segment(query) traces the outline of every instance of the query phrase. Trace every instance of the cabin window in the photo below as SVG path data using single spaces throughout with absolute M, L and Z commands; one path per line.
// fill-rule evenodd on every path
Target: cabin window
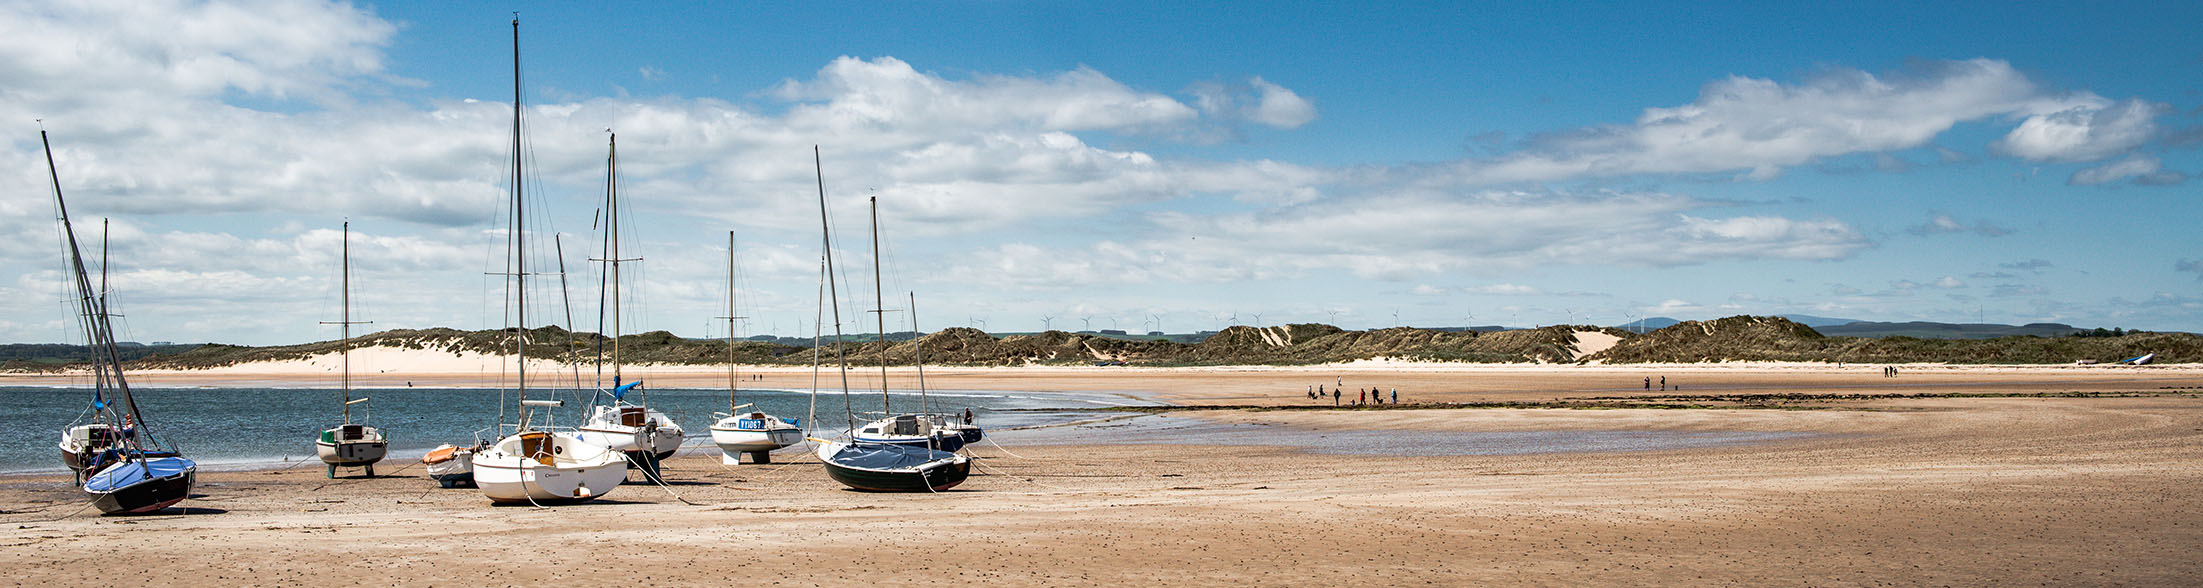
M 867 428 L 862 432 L 869 433 L 878 433 L 878 428 Z

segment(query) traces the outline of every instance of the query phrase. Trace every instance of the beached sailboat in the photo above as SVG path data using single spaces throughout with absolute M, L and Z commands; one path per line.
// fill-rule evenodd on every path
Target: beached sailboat
M 93 497 L 95 507 L 107 514 L 130 514 L 160 511 L 187 498 L 195 481 L 196 464 L 151 431 L 124 377 L 112 329 L 105 293 L 93 290 L 67 211 L 47 134 L 40 131 L 77 293 L 78 322 L 87 335 L 87 347 L 92 352 L 93 396 L 88 422 L 73 424 L 64 432 L 61 446 L 65 461 L 82 476 L 82 489 Z
M 620 223 L 616 139 L 614 134 L 608 140 L 606 207 L 605 258 L 591 260 L 604 263 L 608 266 L 606 295 L 609 300 L 605 309 L 611 316 L 610 344 L 613 388 L 609 391 L 600 390 L 601 396 L 610 396 L 610 403 L 595 405 L 578 432 L 585 441 L 605 445 L 624 454 L 647 473 L 655 477 L 658 462 L 678 451 L 686 434 L 679 425 L 663 413 L 649 408 L 641 381 L 625 382 L 622 377 L 620 293 L 622 263 L 640 260 L 620 257 Z
M 737 321 L 742 318 L 735 313 L 734 233 L 730 231 L 728 237 L 728 278 L 727 282 L 728 312 L 723 319 L 728 321 L 728 375 L 729 409 L 709 428 L 712 439 L 722 452 L 722 462 L 727 465 L 738 465 L 742 453 L 750 454 L 752 463 L 762 464 L 770 463 L 770 452 L 800 442 L 804 436 L 798 424 L 760 411 L 741 412 L 749 404 L 739 404 L 735 350 Z
M 507 240 L 511 272 L 507 275 L 516 324 L 513 354 L 516 364 L 516 391 L 519 398 L 518 420 L 510 426 L 514 431 L 469 456 L 475 484 L 495 503 L 584 501 L 604 496 L 626 480 L 627 462 L 621 454 L 605 446 L 583 441 L 576 433 L 537 426 L 534 411 L 543 411 L 546 423 L 551 409 L 563 406 L 563 401 L 529 398 L 527 383 L 527 269 L 523 159 L 523 108 L 519 76 L 519 23 L 513 19 L 514 72 L 513 175 L 511 226 Z
M 368 426 L 364 415 L 359 424 L 352 423 L 351 413 L 353 405 L 367 402 L 368 398 L 352 399 L 349 365 L 350 338 L 349 329 L 350 325 L 363 323 L 351 321 L 349 313 L 349 222 L 343 224 L 343 265 L 341 285 L 342 313 L 340 321 L 342 364 L 340 403 L 343 421 L 336 427 L 322 431 L 315 442 L 317 456 L 328 465 L 327 477 L 335 478 L 338 467 L 363 467 L 368 478 L 374 476 L 373 465 L 385 457 L 388 445 L 386 436 L 380 429 Z
M 972 464 L 966 456 L 921 445 L 900 445 L 867 441 L 858 436 L 853 414 L 848 413 L 849 386 L 847 361 L 843 350 L 838 302 L 832 265 L 832 250 L 826 198 L 823 186 L 823 170 L 815 147 L 814 161 L 819 167 L 818 174 L 825 266 L 835 326 L 835 349 L 845 403 L 845 417 L 849 425 L 847 442 L 819 440 L 816 451 L 830 477 L 852 489 L 868 491 L 898 492 L 946 490 L 965 482 Z

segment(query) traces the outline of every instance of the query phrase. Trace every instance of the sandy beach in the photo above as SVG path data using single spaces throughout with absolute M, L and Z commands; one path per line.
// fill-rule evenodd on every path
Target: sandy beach
M 195 498 L 157 517 L 97 517 L 63 476 L 0 477 L 0 549 L 15 584 L 173 582 L 181 578 L 244 586 L 340 582 L 404 585 L 537 585 L 564 578 L 667 585 L 750 583 L 800 586 L 887 585 L 1794 585 L 2194 585 L 2203 581 L 2203 465 L 2203 371 L 2193 366 L 1905 367 L 1900 378 L 1880 378 L 1880 366 L 1754 365 L 1620 366 L 1439 366 L 1369 362 L 1357 365 L 1292 368 L 927 368 L 933 389 L 1104 392 L 1186 406 L 1060 428 L 994 432 L 969 483 L 943 494 L 891 495 L 848 492 L 826 478 L 813 456 L 784 451 L 773 465 L 720 466 L 711 447 L 690 448 L 668 465 L 668 487 L 630 483 L 597 502 L 546 509 L 490 506 L 477 491 L 436 489 L 415 466 L 379 468 L 385 477 L 325 480 L 317 463 L 288 470 L 205 471 Z M 1811 394 L 1819 399 L 1772 409 L 1568 409 L 1214 410 L 1201 405 L 1309 405 L 1307 385 L 1395 388 L 1411 402 L 1540 401 L 1664 394 L 1643 389 L 1644 378 L 1666 378 L 1684 394 Z M 243 370 L 133 374 L 140 386 L 318 385 L 308 373 Z M 723 386 L 724 371 L 647 367 L 655 385 Z M 773 387 L 808 387 L 809 369 L 745 368 Z M 472 373 L 390 375 L 419 385 L 482 386 Z M 125 548 L 146 560 L 133 566 L 101 566 Z

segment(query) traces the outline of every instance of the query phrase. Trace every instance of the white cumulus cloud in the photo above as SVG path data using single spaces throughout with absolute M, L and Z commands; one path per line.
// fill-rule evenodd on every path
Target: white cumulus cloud
M 2155 118 L 2164 108 L 2160 105 L 2137 99 L 2108 104 L 2084 103 L 2061 111 L 2031 115 L 1990 147 L 2000 153 L 2032 161 L 2091 161 L 2124 153 L 2146 142 L 2157 133 Z

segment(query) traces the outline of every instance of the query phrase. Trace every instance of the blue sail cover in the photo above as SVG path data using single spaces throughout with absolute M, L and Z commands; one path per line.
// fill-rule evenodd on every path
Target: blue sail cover
M 635 387 L 639 386 L 642 382 L 638 379 L 637 381 L 625 383 L 618 386 L 614 389 L 612 393 L 615 399 L 624 399 L 624 395 Z
M 954 453 L 932 450 L 922 447 L 880 444 L 847 445 L 829 458 L 836 464 L 846 467 L 875 470 L 911 469 L 932 461 L 957 457 Z
M 161 457 L 137 461 L 132 461 L 106 469 L 88 479 L 82 488 L 89 492 L 111 492 L 132 486 L 152 479 L 169 478 L 195 468 L 196 463 L 189 459 L 180 457 Z

